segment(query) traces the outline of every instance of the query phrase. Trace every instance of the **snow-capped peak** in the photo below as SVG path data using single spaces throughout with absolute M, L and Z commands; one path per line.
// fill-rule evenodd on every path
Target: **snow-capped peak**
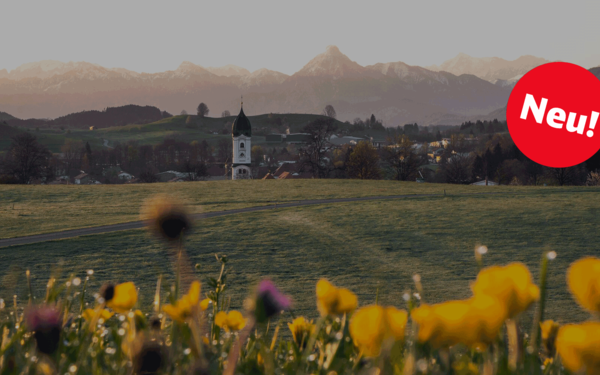
M 245 76 L 250 74 L 250 71 L 244 68 L 234 65 L 231 64 L 220 67 L 210 67 L 204 68 L 214 74 L 220 76 L 224 76 L 228 77 L 233 76 Z
M 15 80 L 18 80 L 28 78 L 37 78 L 44 79 L 52 77 L 56 75 L 61 75 L 76 70 L 85 70 L 101 68 L 99 65 L 83 62 L 70 62 L 66 63 L 54 60 L 44 60 L 39 62 L 27 63 L 22 65 L 12 70 L 8 74 L 8 78 Z
M 338 49 L 338 47 L 332 45 L 327 47 L 325 52 L 318 55 L 310 61 L 299 71 L 294 74 L 294 76 L 335 76 L 337 77 L 358 74 L 364 72 L 364 68 L 357 63 L 351 60 Z

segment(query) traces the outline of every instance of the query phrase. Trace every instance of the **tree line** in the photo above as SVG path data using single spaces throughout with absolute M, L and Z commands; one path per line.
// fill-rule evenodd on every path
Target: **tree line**
M 368 140 L 341 146 L 332 145 L 330 137 L 339 131 L 334 118 L 318 118 L 305 126 L 301 132 L 308 134 L 308 141 L 303 144 L 267 149 L 257 145 L 252 148 L 252 168 L 256 171 L 266 166 L 273 172 L 278 166 L 278 160 L 296 160 L 300 172 L 307 172 L 315 178 L 390 179 L 402 181 L 422 180 L 428 182 L 466 184 L 486 180 L 502 184 L 525 185 L 553 184 L 558 185 L 579 185 L 600 183 L 600 152 L 581 165 L 568 168 L 548 168 L 535 163 L 519 151 L 507 133 L 483 134 L 473 138 L 457 130 L 449 135 L 448 142 L 442 147 L 415 142 L 414 133 L 418 125 L 409 123 L 401 132 L 388 131 L 386 145 L 376 147 Z M 116 183 L 118 179 L 105 171 L 114 167 L 139 177 L 140 182 L 155 182 L 157 173 L 170 170 L 186 173 L 191 181 L 206 176 L 210 165 L 218 165 L 227 174 L 227 166 L 231 161 L 232 144 L 230 139 L 222 139 L 211 145 L 206 140 L 187 142 L 168 138 L 156 145 L 140 145 L 134 141 L 118 144 L 111 148 L 94 149 L 87 143 L 68 139 L 55 156 L 30 133 L 20 133 L 12 139 L 10 147 L 0 159 L 0 183 L 28 183 L 54 180 L 57 176 L 75 176 L 83 171 L 103 183 Z

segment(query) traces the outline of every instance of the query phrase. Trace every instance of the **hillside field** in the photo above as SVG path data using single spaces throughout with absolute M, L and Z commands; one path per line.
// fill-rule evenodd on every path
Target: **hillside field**
M 227 181 L 135 186 L 45 187 L 0 187 L 2 238 L 69 228 L 135 220 L 143 199 L 158 192 L 177 196 L 191 207 L 191 212 L 218 210 L 302 199 L 424 193 L 443 193 L 439 196 L 317 205 L 234 215 L 197 221 L 185 244 L 193 265 L 198 264 L 199 277 L 217 276 L 219 266 L 213 254 L 228 255 L 231 270 L 229 284 L 232 307 L 239 308 L 257 280 L 268 276 L 294 297 L 296 313 L 316 317 L 314 290 L 316 281 L 323 276 L 358 293 L 360 305 L 373 303 L 378 294 L 380 303 L 403 306 L 402 295 L 412 287 L 411 275 L 420 273 L 424 287 L 424 300 L 431 303 L 470 295 L 469 286 L 477 272 L 473 254 L 475 245 L 487 245 L 490 252 L 483 258 L 486 265 L 521 261 L 527 264 L 537 281 L 540 258 L 544 251 L 555 250 L 559 255 L 550 265 L 547 316 L 563 322 L 582 320 L 587 316 L 573 302 L 566 288 L 565 273 L 570 262 L 587 255 L 599 256 L 600 192 L 597 188 L 504 187 L 492 188 L 411 183 L 307 180 L 271 181 Z M 140 305 L 150 306 L 159 274 L 163 276 L 164 296 L 174 276 L 165 248 L 144 230 L 132 230 L 0 249 L 0 297 L 10 301 L 14 293 L 21 299 L 26 298 L 25 269 L 31 269 L 35 294 L 41 299 L 51 270 L 60 271 L 64 280 L 69 273 L 83 278 L 87 269 L 95 270 L 90 286 L 90 293 L 107 281 L 119 282 L 133 280 L 141 289 Z M 13 202 L 24 211 L 22 216 L 8 216 L 6 208 Z M 490 191 L 497 194 L 475 194 Z
M 89 142 L 93 149 L 104 147 L 106 139 L 108 147 L 112 147 L 117 143 L 124 143 L 130 141 L 135 141 L 142 145 L 149 144 L 157 144 L 168 138 L 188 142 L 205 140 L 215 146 L 220 139 L 231 139 L 231 124 L 237 114 L 229 117 L 219 118 L 178 115 L 145 125 L 134 124 L 122 126 L 116 126 L 93 130 L 85 129 L 49 129 L 29 130 L 38 138 L 39 142 L 45 145 L 54 153 L 59 153 L 62 146 L 67 139 L 79 140 L 83 142 Z M 253 145 L 265 145 L 265 136 L 256 135 L 258 129 L 262 129 L 265 134 L 283 127 L 275 123 L 277 118 L 284 118 L 291 132 L 299 132 L 307 123 L 323 116 L 308 114 L 265 114 L 256 116 L 248 116 L 253 126 Z M 0 152 L 9 148 L 11 135 L 0 133 Z M 345 129 L 349 126 L 337 120 L 337 124 L 340 129 Z M 227 134 L 221 134 L 224 128 L 228 129 Z M 191 117 L 191 123 L 186 123 L 188 117 Z

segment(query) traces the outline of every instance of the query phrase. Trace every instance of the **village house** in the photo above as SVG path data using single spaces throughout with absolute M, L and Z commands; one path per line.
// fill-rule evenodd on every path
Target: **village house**
M 158 180 L 160 182 L 168 182 L 175 179 L 179 178 L 184 179 L 189 176 L 185 173 L 171 170 L 169 171 L 161 172 L 156 174 L 155 176 Z
M 86 173 L 82 173 L 74 177 L 74 183 L 78 185 L 89 184 L 91 179 L 91 177 Z
M 118 176 L 119 179 L 124 181 L 128 181 L 134 178 L 134 176 L 126 172 L 122 171 L 120 171 L 117 176 Z

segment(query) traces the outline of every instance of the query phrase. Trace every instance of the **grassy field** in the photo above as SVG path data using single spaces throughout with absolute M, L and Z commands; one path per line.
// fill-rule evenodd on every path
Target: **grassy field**
M 55 211 L 65 218 L 67 203 L 93 214 L 84 215 L 102 221 L 105 213 L 121 209 L 112 218 L 134 218 L 143 195 L 177 186 L 178 193 L 198 210 L 204 204 L 207 210 L 250 204 L 260 204 L 286 196 L 290 199 L 362 195 L 377 195 L 447 190 L 447 196 L 323 205 L 244 214 L 204 220 L 197 223 L 186 244 L 193 264 L 199 264 L 200 276 L 215 276 L 219 269 L 213 254 L 227 254 L 232 268 L 230 282 L 232 306 L 239 307 L 255 281 L 269 276 L 296 299 L 296 312 L 315 317 L 314 287 L 318 278 L 325 277 L 357 292 L 361 305 L 374 302 L 378 291 L 380 303 L 402 306 L 402 294 L 412 286 L 411 277 L 415 272 L 421 274 L 424 287 L 424 298 L 428 303 L 469 296 L 469 283 L 477 273 L 472 250 L 479 243 L 490 248 L 485 264 L 503 264 L 513 261 L 524 261 L 537 279 L 540 256 L 544 250 L 556 250 L 559 256 L 550 264 L 548 316 L 564 322 L 582 320 L 587 316 L 573 303 L 565 284 L 565 270 L 572 261 L 586 255 L 599 255 L 600 196 L 597 189 L 579 188 L 498 188 L 499 194 L 461 196 L 452 194 L 472 192 L 474 188 L 421 184 L 395 184 L 387 182 L 334 181 L 339 185 L 334 194 L 333 186 L 314 181 L 291 181 L 292 185 L 271 185 L 268 180 L 241 183 L 198 183 L 136 187 L 117 187 L 113 190 L 73 190 L 66 199 L 66 190 L 51 195 L 41 187 L 29 187 L 15 191 L 0 190 L 3 206 L 8 193 L 32 199 L 39 207 L 57 205 Z M 62 275 L 74 273 L 83 278 L 86 269 L 95 269 L 92 290 L 109 280 L 116 282 L 132 280 L 141 287 L 141 304 L 149 307 L 159 273 L 166 275 L 165 288 L 173 277 L 166 250 L 143 230 L 130 231 L 0 249 L 0 297 L 9 300 L 13 294 L 25 298 L 24 270 L 31 269 L 37 295 L 41 297 L 52 266 L 62 269 Z M 71 220 L 69 226 L 79 226 L 78 220 Z M 100 209 L 101 202 L 113 206 Z M 90 194 L 97 194 L 90 202 Z
M 515 187 L 501 186 L 489 187 L 440 184 L 421 184 L 412 182 L 341 180 L 260 180 L 256 181 L 223 181 L 120 185 L 20 186 L 0 185 L 0 238 L 7 238 L 139 220 L 140 207 L 146 199 L 156 194 L 167 194 L 175 196 L 187 205 L 191 214 L 273 204 L 273 202 L 290 202 L 299 200 L 413 194 L 463 194 L 487 192 L 498 192 L 536 194 L 570 191 L 569 188 L 545 187 Z M 592 188 L 578 188 L 574 191 L 599 191 Z

